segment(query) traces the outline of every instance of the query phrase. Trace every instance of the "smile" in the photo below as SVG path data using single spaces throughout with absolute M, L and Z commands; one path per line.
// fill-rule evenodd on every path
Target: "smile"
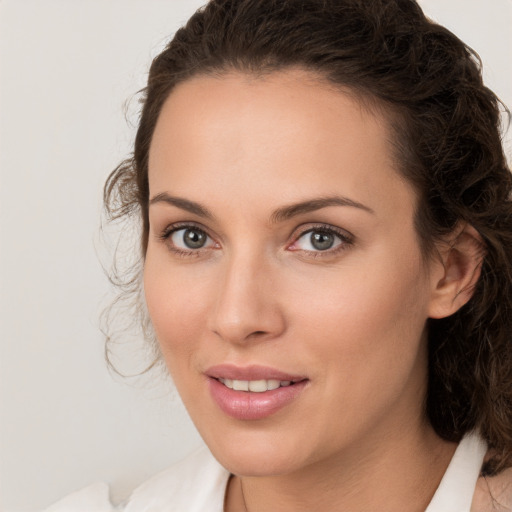
M 310 380 L 306 376 L 293 374 L 273 368 L 256 365 L 241 367 L 229 364 L 223 364 L 209 368 L 205 371 L 210 395 L 214 402 L 225 415 L 238 420 L 261 420 L 276 414 L 299 400 L 303 393 L 310 385 Z
M 228 388 L 237 391 L 246 391 L 260 393 L 277 389 L 281 387 L 286 387 L 291 385 L 293 381 L 287 380 L 280 381 L 274 379 L 264 380 L 266 379 L 258 380 L 236 380 L 224 378 L 217 379 Z

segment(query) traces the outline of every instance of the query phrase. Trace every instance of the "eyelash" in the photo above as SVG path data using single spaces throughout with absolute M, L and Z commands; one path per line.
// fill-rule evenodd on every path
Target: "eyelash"
M 186 250 L 177 247 L 170 243 L 170 239 L 175 232 L 186 229 L 192 229 L 203 234 L 211 239 L 211 238 L 205 230 L 196 224 L 188 222 L 190 223 L 179 223 L 168 226 L 157 236 L 164 243 L 165 243 L 171 252 L 180 257 L 198 257 L 207 249 L 203 248 Z
M 300 249 L 293 249 L 293 251 L 300 251 L 308 254 L 308 257 L 319 258 L 325 258 L 332 257 L 346 250 L 352 246 L 354 242 L 354 237 L 348 232 L 327 224 L 310 224 L 305 230 L 303 226 L 301 226 L 300 230 L 292 235 L 293 241 L 289 246 L 295 244 L 303 237 L 309 233 L 319 232 L 337 237 L 341 241 L 336 247 L 322 251 L 319 250 L 315 251 Z
M 296 243 L 303 237 L 309 233 L 318 232 L 333 235 L 339 239 L 341 243 L 332 249 L 328 249 L 324 251 L 316 251 L 301 249 L 288 249 L 294 251 L 300 251 L 314 258 L 331 257 L 349 248 L 354 242 L 354 237 L 349 233 L 345 231 L 326 224 L 310 224 L 305 230 L 302 225 L 300 230 L 297 230 L 292 234 L 293 242 L 286 247 L 289 247 Z M 169 243 L 171 236 L 178 231 L 186 229 L 192 229 L 201 233 L 212 240 L 205 229 L 193 223 L 179 223 L 168 226 L 158 235 L 158 239 L 167 245 L 170 251 L 180 257 L 197 257 L 201 256 L 204 250 L 208 250 L 210 248 L 202 248 L 186 250 L 177 247 Z

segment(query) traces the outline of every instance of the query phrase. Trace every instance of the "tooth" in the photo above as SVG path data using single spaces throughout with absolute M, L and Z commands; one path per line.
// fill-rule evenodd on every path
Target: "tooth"
M 280 381 L 272 379 L 271 379 L 267 381 L 267 388 L 268 390 L 272 390 L 276 389 L 280 387 Z
M 229 379 L 223 379 L 223 382 L 225 386 L 231 389 L 233 389 L 233 380 Z
M 254 381 L 249 381 L 249 391 L 256 392 L 263 392 L 267 391 L 267 381 L 265 380 L 258 380 Z
M 291 383 L 291 381 L 280 381 L 280 386 L 285 387 L 290 385 Z
M 219 381 L 223 384 L 225 384 L 225 379 L 222 378 L 218 378 Z
M 249 381 L 239 380 L 233 380 L 233 389 L 237 391 L 249 391 Z

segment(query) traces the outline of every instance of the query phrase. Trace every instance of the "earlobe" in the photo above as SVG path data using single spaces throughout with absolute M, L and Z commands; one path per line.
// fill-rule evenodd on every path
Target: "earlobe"
M 439 248 L 440 260 L 439 272 L 433 272 L 432 295 L 429 311 L 429 318 L 443 318 L 452 315 L 471 299 L 477 282 L 480 276 L 482 263 L 485 255 L 485 245 L 479 233 L 470 224 L 458 228 L 450 238 Z

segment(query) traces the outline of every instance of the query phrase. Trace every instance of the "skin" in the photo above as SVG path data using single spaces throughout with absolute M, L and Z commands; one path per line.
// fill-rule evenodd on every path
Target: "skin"
M 363 108 L 354 96 L 332 88 L 304 70 L 290 70 L 256 78 L 234 72 L 220 77 L 199 76 L 177 86 L 164 105 L 154 133 L 149 157 L 150 231 L 143 278 L 148 308 L 166 363 L 194 423 L 217 459 L 232 473 L 226 500 L 226 511 L 248 510 L 296 511 L 330 510 L 373 511 L 422 511 L 427 506 L 456 447 L 439 439 L 425 419 L 422 407 L 426 388 L 426 321 L 429 316 L 438 317 L 450 314 L 470 297 L 458 292 L 476 275 L 465 247 L 471 247 L 472 231 L 463 231 L 464 247 L 441 253 L 443 259 L 424 262 L 413 223 L 416 200 L 414 189 L 398 174 L 392 155 L 389 129 L 383 114 Z M 259 364 L 308 377 L 308 384 L 296 400 L 268 418 L 248 422 L 226 416 L 211 398 L 204 371 L 220 363 Z M 339 195 L 363 206 L 332 205 L 275 220 L 274 211 L 305 201 Z M 333 237 L 335 247 L 321 252 L 310 244 L 311 229 L 337 229 L 342 238 Z M 204 247 L 197 249 L 186 248 L 179 230 L 188 224 L 208 235 Z M 178 203 L 162 200 L 162 193 L 200 204 L 211 216 Z

